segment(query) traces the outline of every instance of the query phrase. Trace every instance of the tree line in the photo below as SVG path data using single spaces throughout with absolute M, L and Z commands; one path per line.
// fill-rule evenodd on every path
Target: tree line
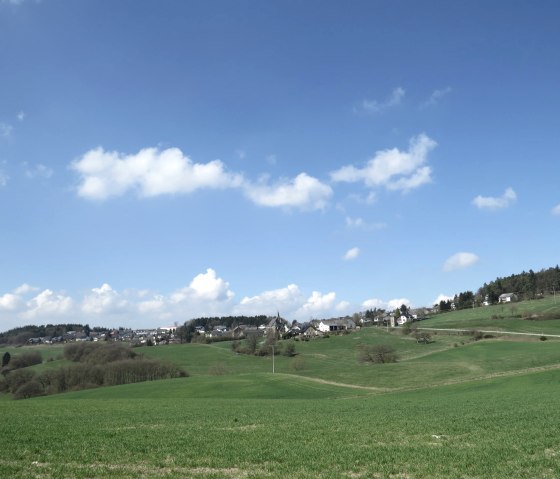
M 192 342 L 195 336 L 197 327 L 201 327 L 206 331 L 210 331 L 217 326 L 224 326 L 229 330 L 241 325 L 256 327 L 269 323 L 269 318 L 265 315 L 259 315 L 255 316 L 234 316 L 212 317 L 203 317 L 191 319 L 187 321 L 181 326 L 176 329 L 176 334 L 179 338 L 181 343 L 188 343 Z
M 496 302 L 501 294 L 508 293 L 515 293 L 522 299 L 534 299 L 542 295 L 557 293 L 560 289 L 560 267 L 557 265 L 553 267 L 535 272 L 531 269 L 529 271 L 511 275 L 506 277 L 499 277 L 495 280 L 489 283 L 485 283 L 478 291 L 478 295 L 484 299 L 487 295 L 491 302 Z
M 64 358 L 76 364 L 55 369 L 50 369 L 37 372 L 26 367 L 20 368 L 15 368 L 13 362 L 16 358 L 3 355 L 0 382 L 0 392 L 11 393 L 15 399 L 23 399 L 36 396 L 53 394 L 90 388 L 188 376 L 185 370 L 171 363 L 157 359 L 150 359 L 137 354 L 128 346 L 118 343 L 99 343 L 84 342 L 67 344 L 64 349 Z M 40 353 L 34 352 L 35 356 Z
M 498 277 L 489 283 L 485 283 L 477 290 L 476 294 L 471 291 L 467 291 L 456 294 L 452 300 L 443 300 L 437 305 L 440 311 L 447 311 L 452 309 L 454 304 L 454 309 L 463 309 L 481 305 L 485 301 L 492 303 L 496 303 L 501 295 L 507 293 L 515 293 L 520 300 L 527 300 L 540 298 L 547 294 L 554 294 L 560 292 L 560 268 L 557 264 L 557 266 L 541 270 L 536 272 L 531 269 L 529 271 L 511 275 L 506 277 Z

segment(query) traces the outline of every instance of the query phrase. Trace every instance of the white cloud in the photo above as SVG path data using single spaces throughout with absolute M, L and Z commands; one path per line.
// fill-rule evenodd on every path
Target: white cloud
M 354 111 L 357 113 L 363 112 L 370 113 L 380 113 L 392 107 L 400 105 L 405 95 L 405 91 L 402 87 L 397 87 L 392 90 L 390 97 L 384 101 L 380 102 L 376 100 L 369 100 L 365 99 L 361 102 L 359 106 L 354 108 Z
M 355 259 L 359 256 L 360 252 L 359 248 L 357 247 L 353 247 L 346 252 L 343 257 L 344 260 L 351 260 Z
M 395 148 L 376 152 L 373 158 L 362 168 L 358 168 L 352 165 L 345 166 L 331 173 L 331 179 L 335 182 L 358 182 L 363 181 L 366 186 L 371 188 L 383 186 L 391 190 L 409 191 L 431 181 L 431 168 L 425 165 L 428 153 L 437 146 L 436 142 L 423 133 L 415 137 L 411 138 L 408 151 L 403 152 Z
M 554 215 L 560 215 L 560 204 L 556 206 L 551 210 L 551 213 Z
M 421 105 L 422 108 L 433 106 L 437 104 L 441 99 L 452 91 L 451 87 L 446 87 L 446 88 L 434 90 L 428 99 L 423 103 Z
M 19 111 L 16 116 L 17 120 L 21 122 L 25 119 L 26 115 L 25 112 L 21 111 Z
M 139 302 L 137 306 L 140 314 L 148 314 L 160 312 L 164 310 L 167 306 L 167 302 L 164 296 L 160 295 L 156 295 L 151 299 Z
M 514 190 L 509 186 L 501 197 L 485 197 L 480 195 L 474 198 L 472 202 L 474 205 L 480 209 L 484 209 L 493 210 L 502 209 L 510 206 L 517 200 L 517 196 Z
M 380 230 L 386 228 L 387 224 L 382 222 L 372 223 L 368 223 L 363 220 L 364 219 L 359 217 L 353 218 L 347 216 L 345 219 L 346 227 L 353 229 L 360 229 L 366 231 Z
M 25 169 L 25 173 L 26 177 L 32 179 L 37 178 L 41 178 L 48 179 L 52 177 L 54 173 L 52 169 L 42 164 L 30 165 L 26 162 L 24 162 L 23 165 Z
M 460 252 L 455 254 L 450 257 L 444 262 L 443 269 L 446 272 L 463 269 L 473 266 L 477 261 L 478 263 L 479 258 L 476 254 L 468 252 Z
M 283 180 L 271 186 L 262 183 L 256 184 L 247 184 L 245 190 L 246 195 L 254 202 L 259 205 L 271 207 L 295 207 L 306 210 L 324 209 L 333 193 L 331 187 L 322 183 L 316 178 L 309 176 L 305 173 L 301 173 L 292 180 Z
M 81 308 L 84 313 L 89 314 L 101 314 L 112 313 L 116 311 L 121 310 L 127 306 L 127 301 L 121 297 L 117 291 L 113 290 L 109 284 L 105 283 L 99 288 L 93 288 L 90 293 L 84 297 Z
M 171 297 L 174 302 L 181 302 L 189 299 L 193 300 L 214 301 L 228 301 L 235 295 L 229 288 L 229 283 L 221 278 L 217 277 L 216 272 L 209 267 L 206 272 L 197 275 L 191 282 L 188 287 L 182 289 L 174 293 Z
M 408 307 L 411 307 L 412 305 L 409 299 L 405 298 L 397 298 L 386 301 L 380 299 L 374 298 L 366 300 L 362 303 L 362 307 L 366 309 L 384 309 L 388 311 L 394 310 L 404 304 Z
M 18 287 L 13 290 L 14 293 L 18 295 L 24 295 L 31 292 L 37 291 L 40 289 L 36 287 L 34 287 L 26 283 L 24 283 Z
M 451 301 L 455 298 L 453 296 L 443 295 L 445 294 L 440 294 L 431 304 L 436 305 L 434 304 L 438 304 L 442 301 L 446 302 L 447 301 Z
M 406 298 L 399 298 L 397 299 L 393 299 L 388 301 L 387 305 L 387 309 L 392 310 L 399 308 L 403 304 L 407 306 L 407 307 L 411 307 L 411 301 Z
M 293 179 L 283 179 L 272 185 L 266 184 L 265 180 L 255 183 L 245 180 L 243 175 L 226 171 L 225 165 L 218 159 L 207 163 L 194 163 L 177 148 L 171 148 L 161 151 L 155 148 L 145 148 L 134 154 L 128 155 L 117 152 L 109 152 L 99 147 L 85 153 L 82 157 L 72 162 L 69 166 L 81 176 L 77 190 L 79 195 L 87 199 L 101 200 L 135 191 L 140 197 L 151 197 L 168 194 L 188 194 L 200 189 L 224 189 L 231 188 L 242 189 L 247 197 L 258 205 L 273 207 L 294 207 L 311 210 L 324 208 L 333 193 L 331 187 L 302 172 Z M 42 169 L 43 175 L 49 171 L 46 167 Z
M 313 316 L 322 313 L 324 313 L 332 309 L 335 304 L 336 298 L 336 292 L 330 292 L 326 294 L 323 294 L 317 291 L 313 291 L 311 295 L 296 313 L 296 315 L 300 317 Z
M 385 309 L 387 305 L 383 300 L 375 298 L 366 300 L 362 303 L 362 307 L 366 309 Z
M 194 163 L 177 148 L 171 148 L 161 151 L 155 148 L 142 149 L 136 154 L 128 155 L 117 152 L 106 152 L 103 148 L 99 147 L 85 153 L 81 158 L 71 163 L 71 168 L 80 174 L 81 181 L 77 191 L 80 196 L 90 199 L 102 200 L 114 196 L 122 195 L 131 190 L 137 191 L 140 196 L 149 197 L 167 194 L 190 193 L 202 188 L 240 188 L 244 182 L 242 176 L 226 172 L 222 161 L 215 160 L 205 164 Z
M 284 288 L 266 291 L 258 295 L 250 297 L 244 297 L 236 308 L 238 314 L 256 315 L 261 314 L 273 314 L 280 311 L 283 314 L 294 311 L 302 305 L 305 299 L 298 286 L 293 283 Z
M 0 296 L 0 310 L 9 310 L 11 311 L 16 309 L 20 305 L 20 300 L 19 296 L 9 293 Z
M 46 289 L 27 302 L 27 311 L 24 312 L 22 316 L 28 319 L 39 317 L 49 317 L 58 318 L 67 314 L 73 309 L 73 300 L 68 296 L 60 294 L 55 294 L 51 289 Z
M 13 131 L 13 127 L 11 125 L 4 123 L 0 122 L 0 137 L 7 138 L 11 136 Z

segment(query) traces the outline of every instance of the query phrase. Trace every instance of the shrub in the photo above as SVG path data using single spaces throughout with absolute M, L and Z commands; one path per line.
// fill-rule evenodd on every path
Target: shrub
M 136 357 L 136 353 L 128 346 L 118 343 L 104 343 L 82 342 L 80 343 L 71 343 L 65 346 L 64 353 L 65 358 L 74 362 L 85 362 L 99 364 L 104 364 L 108 363 Z
M 380 344 L 378 345 L 360 345 L 359 348 L 358 361 L 365 363 L 394 363 L 398 361 L 398 356 L 395 350 L 392 346 Z
M 540 341 L 546 341 L 547 339 L 547 337 L 545 336 L 540 336 Z
M 227 374 L 229 372 L 227 367 L 226 367 L 225 363 L 221 362 L 217 363 L 215 363 L 210 366 L 209 371 L 208 371 L 210 375 L 219 376 Z
M 40 352 L 36 351 L 28 351 L 30 352 L 25 352 L 12 357 L 9 366 L 12 369 L 18 369 L 23 368 L 42 363 L 42 356 Z
M 13 394 L 24 384 L 32 380 L 35 375 L 33 371 L 26 369 L 18 369 L 20 370 L 11 371 L 5 378 L 7 390 Z
M 283 352 L 283 355 L 290 357 L 292 357 L 296 355 L 296 351 L 294 342 L 291 342 L 291 341 L 287 343 L 285 348 Z
M 40 396 L 46 394 L 40 382 L 34 379 L 27 382 L 20 386 L 14 394 L 14 399 L 25 399 L 33 397 Z
M 417 331 L 413 334 L 417 342 L 427 344 L 431 342 L 432 337 L 430 333 L 426 331 Z
M 306 365 L 305 359 L 301 356 L 296 356 L 290 363 L 290 368 L 294 371 L 301 371 L 301 370 L 305 369 Z

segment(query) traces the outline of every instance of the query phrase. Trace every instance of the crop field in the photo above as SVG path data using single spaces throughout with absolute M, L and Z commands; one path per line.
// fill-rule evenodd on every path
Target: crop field
M 0 476 L 16 478 L 103 477 L 128 478 L 373 478 L 556 478 L 560 465 L 559 370 L 396 394 L 373 395 L 362 390 L 351 390 L 318 384 L 313 387 L 289 377 L 267 373 L 225 378 L 188 378 L 86 391 L 24 401 L 0 402 L 3 452 L 0 462 Z
M 560 340 L 532 338 L 493 338 L 475 341 L 469 336 L 437 334 L 431 344 L 418 344 L 412 337 L 378 328 L 365 328 L 355 333 L 296 343 L 296 357 L 275 356 L 275 374 L 272 374 L 272 358 L 233 353 L 230 343 L 176 345 L 138 348 L 135 352 L 172 361 L 188 369 L 190 377 L 94 389 L 18 401 L 0 394 L 0 442 L 2 446 L 0 469 L 1 478 L 269 478 L 338 479 L 403 478 L 409 479 L 440 478 L 559 478 L 560 462 Z M 362 364 L 357 359 L 358 344 L 392 344 L 401 358 L 394 364 Z M 58 345 L 42 354 L 51 360 L 33 368 L 52 367 L 62 364 Z

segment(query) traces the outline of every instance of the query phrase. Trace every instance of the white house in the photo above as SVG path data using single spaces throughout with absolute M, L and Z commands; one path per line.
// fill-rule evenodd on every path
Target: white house
M 505 294 L 501 294 L 498 299 L 499 303 L 512 302 L 518 301 L 517 300 L 517 295 L 514 293 L 503 293 Z
M 330 319 L 326 320 L 316 320 L 312 322 L 316 329 L 322 333 L 335 332 L 339 331 L 355 329 L 355 323 L 350 319 Z
M 407 316 L 403 315 L 401 315 L 396 321 L 397 325 L 401 326 L 405 324 L 409 321 L 409 318 Z

